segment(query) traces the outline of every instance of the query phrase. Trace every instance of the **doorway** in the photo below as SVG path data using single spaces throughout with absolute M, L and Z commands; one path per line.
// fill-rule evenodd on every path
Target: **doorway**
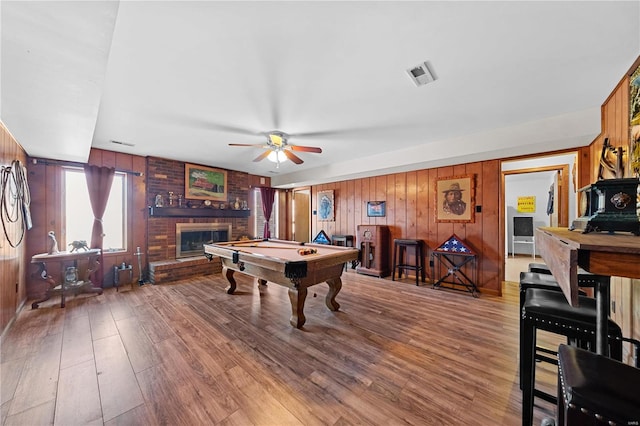
M 294 189 L 292 199 L 292 236 L 294 241 L 301 242 L 311 242 L 310 210 L 310 197 L 311 199 L 310 189 L 306 188 L 301 189 Z
M 577 160 L 577 152 L 569 152 L 564 154 L 537 157 L 503 162 L 501 166 L 502 174 L 502 203 L 501 228 L 504 233 L 504 280 L 511 281 L 531 262 L 544 262 L 541 258 L 532 256 L 533 245 L 518 245 L 513 250 L 511 243 L 514 216 L 533 216 L 534 228 L 547 226 L 566 227 L 575 219 L 577 212 L 576 183 L 573 179 Z M 515 251 L 515 257 L 510 256 L 510 251 Z

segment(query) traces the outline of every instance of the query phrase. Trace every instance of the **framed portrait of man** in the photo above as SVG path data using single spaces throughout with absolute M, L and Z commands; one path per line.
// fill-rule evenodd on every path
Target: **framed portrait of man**
M 435 218 L 436 222 L 474 222 L 475 204 L 475 182 L 474 175 L 463 175 L 444 178 L 438 178 L 436 182 L 435 193 Z

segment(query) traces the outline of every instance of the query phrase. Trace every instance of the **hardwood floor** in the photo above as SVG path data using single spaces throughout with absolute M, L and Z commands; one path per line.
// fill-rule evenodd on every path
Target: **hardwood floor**
M 290 306 L 286 289 L 273 283 L 259 288 L 253 279 L 237 273 L 238 291 L 234 296 L 225 293 L 226 282 L 219 275 L 154 286 L 149 284 L 126 291 L 106 290 L 103 295 L 84 295 L 69 299 L 64 309 L 53 299 L 36 310 L 25 308 L 5 337 L 1 350 L 1 415 L 3 425 L 137 425 L 343 425 L 356 424 L 379 425 L 520 425 L 521 395 L 518 384 L 518 310 L 517 285 L 506 283 L 504 298 L 483 295 L 475 299 L 467 293 L 414 285 L 413 278 L 396 282 L 357 274 L 350 270 L 343 274 L 343 287 L 337 298 L 342 308 L 337 312 L 328 311 L 324 303 L 327 285 L 312 286 L 305 307 L 307 321 L 302 331 L 289 326 Z M 534 425 L 554 413 L 554 407 L 544 402 L 535 410 Z M 555 389 L 555 370 L 537 373 L 550 391 Z

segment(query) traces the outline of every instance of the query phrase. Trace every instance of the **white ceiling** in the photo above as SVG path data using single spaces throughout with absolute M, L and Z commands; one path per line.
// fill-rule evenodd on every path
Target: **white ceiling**
M 1 1 L 1 119 L 30 156 L 85 162 L 92 147 L 146 156 L 156 156 L 270 176 L 274 186 L 296 186 L 588 145 L 600 131 L 600 106 L 640 53 L 640 1 L 424 2 L 325 2 L 111 1 L 107 2 Z M 229 143 L 261 144 L 267 141 L 262 133 L 277 129 L 293 135 L 289 143 L 322 147 L 323 154 L 297 152 L 305 164 L 252 162 L 263 150 L 253 147 L 228 147 Z M 430 63 L 438 80 L 417 88 L 405 71 L 425 61 Z M 134 146 L 112 144 L 114 139 Z

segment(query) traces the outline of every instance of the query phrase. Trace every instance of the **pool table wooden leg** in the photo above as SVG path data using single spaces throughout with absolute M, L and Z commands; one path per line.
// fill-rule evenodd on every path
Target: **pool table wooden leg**
M 234 278 L 233 277 L 235 271 L 232 269 L 228 268 L 224 265 L 222 269 L 222 274 L 227 280 L 230 284 L 230 286 L 226 288 L 227 295 L 228 294 L 232 294 L 235 292 L 236 288 L 236 282 Z
M 325 301 L 326 305 L 330 310 L 335 311 L 339 310 L 340 305 L 335 299 L 337 295 L 341 289 L 342 285 L 340 276 L 337 278 L 330 279 L 326 281 L 329 286 L 329 290 L 326 296 Z
M 307 294 L 307 287 L 300 288 L 290 287 L 288 291 L 289 298 L 291 303 L 292 311 L 292 315 L 290 319 L 290 324 L 299 329 L 303 326 L 306 321 L 303 311 L 306 298 Z

